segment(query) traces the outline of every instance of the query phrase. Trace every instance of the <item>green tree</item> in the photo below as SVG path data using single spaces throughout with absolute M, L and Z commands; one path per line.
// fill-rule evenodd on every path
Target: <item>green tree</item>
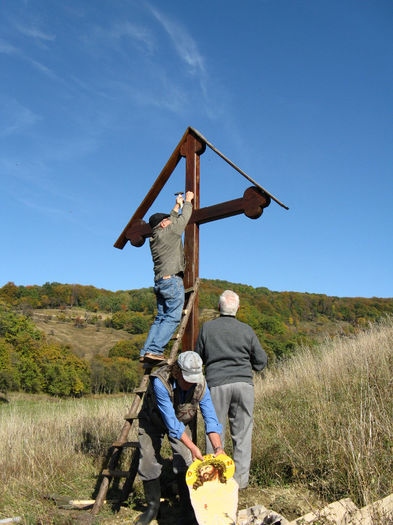
M 149 328 L 149 322 L 144 315 L 138 312 L 130 312 L 121 310 L 113 314 L 111 322 L 113 328 L 118 329 L 122 329 L 132 334 L 141 334 L 147 332 Z
M 19 380 L 18 373 L 13 364 L 14 356 L 14 350 L 12 345 L 8 343 L 4 338 L 0 338 L 0 392 L 6 392 L 9 390 L 17 390 L 19 387 Z
M 45 383 L 44 378 L 42 374 L 39 366 L 36 361 L 32 356 L 26 355 L 19 355 L 17 360 L 16 365 L 20 379 L 20 387 L 24 392 L 33 393 L 37 393 L 42 391 Z
M 132 391 L 139 379 L 138 365 L 133 361 L 121 357 L 107 358 L 100 356 L 96 356 L 91 363 L 92 377 L 92 389 L 94 393 L 105 393 L 128 392 Z
M 131 340 L 123 340 L 119 341 L 109 350 L 108 357 L 121 357 L 133 360 L 139 360 L 139 352 L 143 345 L 145 339 L 145 335 L 141 334 L 142 335 L 137 335 Z

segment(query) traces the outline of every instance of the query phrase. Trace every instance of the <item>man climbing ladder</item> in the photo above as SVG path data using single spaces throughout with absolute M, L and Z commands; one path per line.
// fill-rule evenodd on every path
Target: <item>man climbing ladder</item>
M 184 302 L 184 295 L 183 274 L 185 266 L 184 251 L 182 240 L 182 235 L 192 214 L 192 201 L 195 193 L 188 191 L 185 197 L 184 207 L 182 194 L 177 194 L 176 203 L 170 214 L 156 213 L 150 217 L 149 222 L 152 229 L 152 236 L 150 240 L 150 246 L 154 267 L 155 280 L 154 287 L 157 303 L 157 314 L 148 334 L 145 344 L 140 353 L 140 361 L 153 364 L 164 360 L 163 352 L 166 345 L 175 331 L 180 321 Z M 182 207 L 182 214 L 178 213 Z

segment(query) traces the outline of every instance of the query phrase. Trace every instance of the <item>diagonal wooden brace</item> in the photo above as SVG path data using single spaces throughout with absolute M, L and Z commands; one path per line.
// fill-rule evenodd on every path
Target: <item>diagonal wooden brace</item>
M 252 186 L 245 191 L 242 198 L 236 199 L 211 206 L 194 210 L 188 224 L 202 224 L 225 218 L 243 213 L 248 217 L 252 219 L 257 219 L 262 215 L 263 209 L 269 206 L 271 200 L 270 197 L 257 187 Z M 141 219 L 125 232 L 125 236 L 134 247 L 141 247 L 144 243 L 146 238 L 151 236 L 152 232 L 150 225 Z

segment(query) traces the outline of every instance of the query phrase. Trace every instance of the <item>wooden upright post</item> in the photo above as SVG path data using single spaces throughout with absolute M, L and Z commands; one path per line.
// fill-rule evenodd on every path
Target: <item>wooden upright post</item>
M 186 192 L 191 190 L 194 194 L 193 207 L 195 211 L 200 208 L 200 155 L 204 152 L 206 147 L 204 143 L 200 142 L 191 132 L 181 147 L 180 154 L 186 158 Z M 199 276 L 199 225 L 195 223 L 187 225 L 185 232 L 184 250 L 185 254 L 186 264 L 184 279 L 184 285 L 186 289 L 192 287 Z M 182 340 L 182 346 L 183 350 L 194 350 L 199 328 L 199 308 L 198 310 L 199 297 L 197 296 L 195 300 L 191 315 L 189 319 L 185 333 Z

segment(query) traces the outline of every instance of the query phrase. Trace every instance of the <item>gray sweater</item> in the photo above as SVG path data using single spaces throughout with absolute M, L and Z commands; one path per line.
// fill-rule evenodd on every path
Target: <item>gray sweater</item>
M 191 216 L 193 208 L 191 202 L 185 202 L 183 208 L 181 216 L 172 210 L 169 217 L 171 224 L 162 229 L 159 224 L 153 229 L 152 236 L 150 240 L 150 246 L 154 267 L 155 281 L 167 275 L 174 275 L 180 272 L 183 272 L 185 267 L 184 252 L 182 241 L 182 235 Z
M 234 316 L 221 316 L 216 319 L 204 323 L 199 333 L 195 350 L 201 357 L 205 365 L 206 378 L 209 388 L 225 384 L 237 382 L 243 382 L 253 385 L 253 377 L 252 370 L 261 371 L 267 364 L 267 357 L 265 352 L 262 348 L 256 335 L 250 326 L 239 321 Z

